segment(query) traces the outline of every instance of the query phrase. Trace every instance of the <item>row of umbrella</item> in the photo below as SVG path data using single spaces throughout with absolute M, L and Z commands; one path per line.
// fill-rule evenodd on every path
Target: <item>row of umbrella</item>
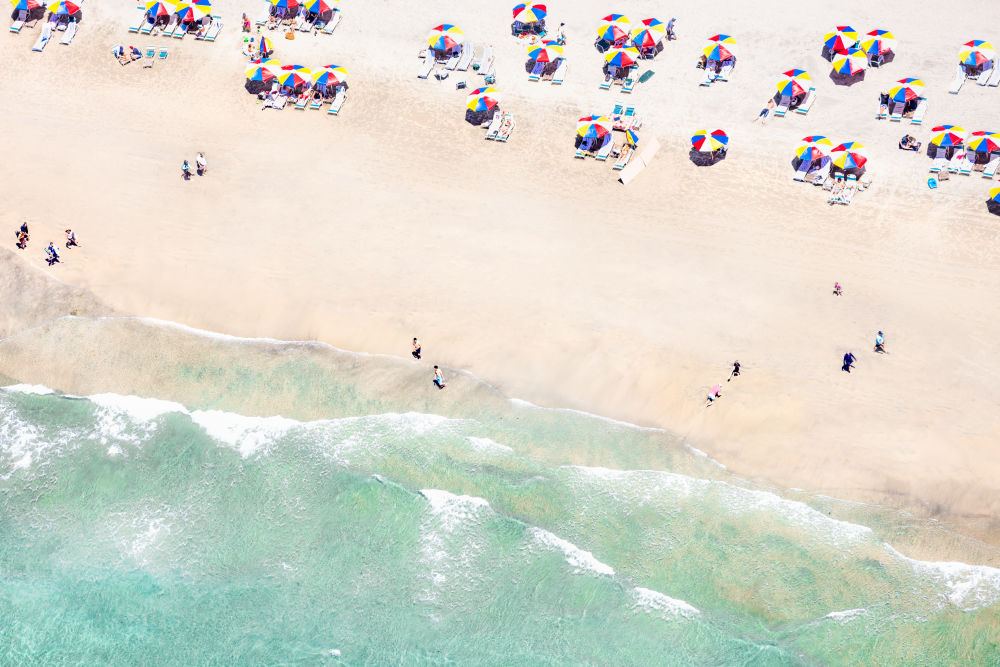
M 843 170 L 860 168 L 864 166 L 868 159 L 866 146 L 858 142 L 848 141 L 834 146 L 833 141 L 823 135 L 810 135 L 802 139 L 802 144 L 795 149 L 795 155 L 800 159 L 809 163 L 829 157 L 834 165 Z
M 336 65 L 328 65 L 315 70 L 299 65 L 288 65 L 282 66 L 276 59 L 266 59 L 254 63 L 245 73 L 247 80 L 265 83 L 277 82 L 281 86 L 295 87 L 307 84 L 315 86 L 335 86 L 345 83 L 348 75 L 346 68 Z
M 11 0 L 11 4 L 15 10 L 31 11 L 43 6 L 50 12 L 55 15 L 70 15 L 78 13 L 81 8 L 79 2 L 73 2 L 70 0 L 57 0 L 46 5 L 38 0 Z
M 943 148 L 965 146 L 967 151 L 989 153 L 1000 150 L 1000 133 L 988 131 L 975 131 L 967 136 L 967 132 L 964 128 L 954 125 L 947 124 L 934 127 L 931 131 L 937 133 L 930 140 L 931 144 Z
M 609 14 L 603 18 L 597 29 L 597 39 L 612 43 L 630 42 L 632 46 L 638 49 L 654 48 L 666 38 L 667 27 L 664 22 L 656 18 L 645 18 L 633 28 L 631 20 L 627 16 L 619 14 Z
M 837 27 L 835 31 L 825 35 L 823 44 L 831 53 L 848 52 L 854 49 L 868 56 L 878 56 L 892 51 L 895 44 L 895 38 L 889 30 L 879 29 L 872 30 L 860 39 L 858 32 L 852 27 L 846 25 Z
M 307 11 L 320 14 L 334 10 L 334 4 L 340 0 L 268 0 L 273 6 L 288 9 L 294 9 L 300 6 L 304 7 Z
M 180 21 L 199 20 L 212 14 L 213 9 L 210 0 L 147 0 L 145 7 L 146 13 L 155 18 L 177 14 Z

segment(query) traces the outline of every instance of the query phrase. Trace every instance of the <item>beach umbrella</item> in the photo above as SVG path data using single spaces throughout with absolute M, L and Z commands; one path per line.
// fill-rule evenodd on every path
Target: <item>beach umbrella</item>
M 47 6 L 48 11 L 55 15 L 59 15 L 64 14 L 71 15 L 80 11 L 80 5 L 69 0 L 58 0 Z
M 709 60 L 720 61 L 735 57 L 730 45 L 726 45 L 714 43 L 711 43 L 704 47 L 702 53 Z
M 614 43 L 629 37 L 630 25 L 625 17 L 620 17 L 626 20 L 623 22 L 605 22 L 599 25 L 597 32 L 597 39 Z M 610 15 L 613 16 L 621 16 L 619 15 Z
M 292 65 L 292 66 L 283 66 L 277 76 L 278 83 L 283 86 L 295 87 L 311 83 L 312 79 L 311 70 L 302 66 Z
M 483 87 L 471 91 L 468 97 L 467 106 L 468 109 L 475 112 L 487 111 L 491 110 L 499 104 L 501 99 L 498 91 L 492 87 Z
M 812 144 L 823 149 L 833 149 L 833 142 L 825 136 L 819 135 L 810 135 L 802 139 L 803 144 Z
M 959 53 L 959 57 L 961 64 L 972 66 L 978 66 L 989 60 L 993 59 L 996 54 L 994 47 L 990 42 L 979 40 L 971 40 L 965 43 Z
M 638 133 L 634 129 L 630 128 L 625 131 L 625 136 L 626 140 L 629 145 L 634 147 L 637 145 L 639 138 Z
M 666 24 L 657 18 L 642 19 L 641 24 L 651 31 L 666 35 Z
M 989 201 L 1000 203 L 1000 187 L 994 187 L 989 192 Z
M 291 9 L 298 7 L 300 3 L 299 0 L 268 0 L 273 6 L 282 8 Z
M 256 62 L 251 68 L 247 69 L 245 73 L 247 78 L 252 81 L 258 81 L 267 82 L 275 78 L 280 70 L 281 64 L 275 60 L 270 59 Z
M 859 45 L 860 50 L 871 56 L 881 55 L 892 50 L 893 42 L 882 38 L 874 37 L 870 37 L 861 41 Z
M 639 51 L 633 47 L 625 47 L 612 49 L 605 53 L 605 60 L 608 65 L 620 67 L 631 67 L 639 57 Z
M 995 151 L 1000 151 L 1000 133 L 996 133 L 984 131 L 978 131 L 973 133 L 972 138 L 966 143 L 966 148 L 975 152 L 989 153 Z
M 868 59 L 866 54 L 859 49 L 853 48 L 844 53 L 837 54 L 834 58 L 832 62 L 833 71 L 839 74 L 852 76 L 866 69 L 868 65 Z
M 522 23 L 533 23 L 544 19 L 547 15 L 547 7 L 543 4 L 538 4 L 529 2 L 516 5 L 513 9 L 513 18 Z
M 841 169 L 861 168 L 867 161 L 866 148 L 861 144 L 857 142 L 845 142 L 833 148 L 831 152 L 832 160 L 833 164 Z
M 811 77 L 807 71 L 802 69 L 794 68 L 781 73 L 785 78 L 801 79 L 811 81 Z
M 633 30 L 630 37 L 632 44 L 637 48 L 653 48 L 663 40 L 665 36 L 665 30 L 661 31 L 652 27 L 644 26 Z
M 262 35 L 258 38 L 253 38 L 250 43 L 252 48 L 260 53 L 269 53 L 273 52 L 274 48 L 273 44 L 270 39 Z M 281 66 L 274 62 L 274 63 L 275 67 Z
M 735 45 L 737 41 L 731 36 L 723 34 L 717 34 L 708 38 L 708 41 L 714 44 L 722 44 Z
M 29 11 L 42 6 L 42 3 L 38 0 L 10 0 L 14 10 L 21 11 L 19 10 Z
M 155 17 L 164 16 L 168 16 L 174 13 L 177 9 L 176 3 L 170 0 L 148 0 L 145 5 L 145 11 L 149 14 Z
M 601 19 L 602 23 L 623 25 L 630 28 L 631 22 L 627 16 L 619 14 L 609 14 Z
M 888 90 L 888 94 L 891 101 L 900 103 L 909 101 L 920 97 L 923 91 L 924 84 L 921 80 L 912 78 L 906 78 L 898 81 L 896 85 Z
M 558 58 L 562 57 L 564 47 L 553 42 L 544 43 L 540 44 L 530 45 L 527 51 L 529 57 L 537 62 L 555 62 Z
M 314 84 L 317 86 L 335 86 L 344 83 L 348 75 L 348 71 L 344 67 L 335 65 L 327 65 L 317 72 L 314 72 Z
M 857 44 L 858 38 L 857 32 L 849 26 L 837 26 L 836 31 L 825 34 L 823 44 L 830 52 L 845 51 Z
M 694 149 L 700 152 L 708 152 L 718 150 L 728 145 L 729 137 L 723 130 L 719 129 L 711 131 L 704 129 L 696 132 L 691 138 L 691 142 Z
M 964 141 L 965 137 L 965 129 L 958 126 L 950 125 L 943 125 L 932 128 L 932 131 L 937 133 L 930 140 L 930 144 L 940 147 L 949 147 L 961 145 Z
M 318 14 L 322 14 L 328 12 L 333 11 L 333 4 L 339 0 L 306 0 L 303 4 L 307 11 Z
M 803 162 L 811 164 L 815 160 L 825 157 L 826 155 L 820 148 L 812 144 L 806 144 L 795 149 L 796 157 L 800 159 Z
M 579 119 L 576 131 L 577 135 L 585 139 L 590 138 L 602 138 L 611 133 L 613 124 L 611 120 L 604 116 L 588 116 Z
M 779 95 L 793 97 L 805 94 L 807 90 L 805 86 L 812 80 L 807 71 L 798 69 L 794 69 L 784 72 L 784 78 L 776 83 Z
M 432 49 L 439 50 L 449 50 L 460 44 L 459 40 L 463 34 L 462 30 L 456 26 L 451 24 L 441 24 L 431 29 L 427 37 L 427 41 Z
M 198 20 L 212 14 L 212 7 L 209 0 L 187 0 L 177 5 L 177 13 L 180 21 L 189 21 Z

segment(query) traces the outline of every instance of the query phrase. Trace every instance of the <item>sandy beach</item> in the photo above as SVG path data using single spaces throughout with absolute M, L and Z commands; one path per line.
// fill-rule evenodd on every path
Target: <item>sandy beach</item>
M 627 97 L 662 147 L 650 165 L 626 187 L 607 164 L 572 159 L 576 118 L 608 111 L 621 94 L 599 90 L 602 56 L 593 47 L 593 29 L 608 11 L 669 19 L 657 3 L 550 3 L 550 26 L 566 21 L 568 72 L 563 87 L 527 81 L 523 43 L 510 35 L 510 2 L 341 3 L 345 20 L 333 36 L 275 37 L 276 58 L 285 64 L 344 65 L 351 72 L 349 98 L 339 117 L 307 110 L 264 111 L 244 89 L 239 14 L 261 15 L 266 3 L 218 0 L 225 27 L 216 44 L 129 35 L 134 6 L 89 1 L 76 41 L 32 54 L 35 30 L 3 37 L 0 53 L 8 65 L 0 105 L 7 127 L 0 183 L 6 197 L 0 220 L 12 252 L 0 254 L 8 294 L 0 314 L 3 337 L 65 314 L 150 316 L 236 336 L 323 341 L 347 350 L 408 357 L 411 337 L 421 337 L 430 386 L 430 365 L 473 373 L 508 396 L 668 429 L 742 476 L 855 501 L 899 507 L 1000 547 L 1000 317 L 991 297 L 1000 287 L 1000 219 L 986 212 L 987 180 L 956 175 L 932 192 L 927 186 L 928 156 L 896 149 L 905 132 L 926 143 L 938 123 L 995 131 L 1000 89 L 966 84 L 959 95 L 948 95 L 960 44 L 972 38 L 999 41 L 1000 5 L 954 6 L 945 25 L 925 0 L 843 8 L 775 2 L 675 5 L 679 36 L 649 66 L 656 74 Z M 454 89 L 456 80 L 482 81 L 474 72 L 438 81 L 415 78 L 426 30 L 443 21 L 458 24 L 476 45 L 493 44 L 499 90 L 518 123 L 508 144 L 484 142 L 482 131 L 464 122 L 465 92 Z M 793 148 L 811 133 L 868 145 L 873 186 L 847 206 L 829 207 L 822 189 L 792 181 Z M 846 22 L 861 31 L 888 27 L 897 37 L 895 61 L 850 87 L 834 85 L 820 51 L 823 34 Z M 0 375 L 69 392 L 116 391 L 143 383 L 139 367 L 69 369 L 53 358 L 0 356 Z M 783 71 L 794 66 L 811 72 L 818 96 L 811 113 L 751 124 Z M 906 75 L 923 78 L 930 107 L 923 128 L 874 120 L 879 92 Z M 737 37 L 740 57 L 732 80 L 700 89 L 694 65 L 705 37 L 721 32 Z M 732 137 L 727 160 L 697 168 L 688 157 L 692 132 L 719 126 Z M 119 65 L 109 54 L 115 45 L 168 45 L 171 55 L 150 69 Z M 49 269 L 41 251 L 73 227 L 82 244 Z M 210 171 L 185 183 L 179 165 L 205 151 Z M 31 225 L 31 246 L 15 250 L 11 234 L 24 219 Z M 875 331 L 885 331 L 888 356 L 871 352 Z M 706 410 L 705 392 L 721 381 L 723 398 Z M 841 356 L 851 350 L 859 360 L 851 375 L 841 371 Z M 461 383 L 452 383 L 439 400 L 461 402 Z M 734 359 L 742 362 L 742 377 L 725 382 Z

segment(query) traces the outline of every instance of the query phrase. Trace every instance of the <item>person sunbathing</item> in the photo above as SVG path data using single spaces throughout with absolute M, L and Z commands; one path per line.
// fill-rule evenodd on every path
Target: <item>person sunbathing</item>
M 906 150 L 919 151 L 921 144 L 912 135 L 904 135 L 899 142 L 899 148 L 902 150 Z

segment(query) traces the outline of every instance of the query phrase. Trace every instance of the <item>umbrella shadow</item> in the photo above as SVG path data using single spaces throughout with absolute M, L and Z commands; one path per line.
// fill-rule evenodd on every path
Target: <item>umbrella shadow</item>
M 689 152 L 689 158 L 696 166 L 703 167 L 711 166 L 726 159 L 727 153 L 724 149 L 716 151 L 699 151 L 692 148 Z
M 986 201 L 988 211 L 993 214 L 1000 216 L 1000 202 L 991 199 Z
M 836 86 L 837 85 L 850 86 L 865 79 L 866 70 L 862 70 L 862 71 L 853 75 L 846 75 L 831 71 L 830 78 Z

